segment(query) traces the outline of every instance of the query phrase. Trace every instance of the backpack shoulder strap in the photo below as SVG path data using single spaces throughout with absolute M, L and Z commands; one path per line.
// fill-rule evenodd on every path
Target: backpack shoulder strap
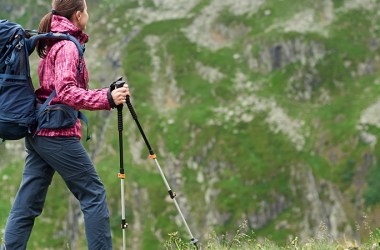
M 32 36 L 29 40 L 28 49 L 30 55 L 33 51 L 36 45 L 38 40 L 42 39 L 55 40 L 68 40 L 73 42 L 76 46 L 78 50 L 79 56 L 79 60 L 77 72 L 77 81 L 79 78 L 79 76 L 81 72 L 82 66 L 82 61 L 85 50 L 85 46 L 80 44 L 78 40 L 73 36 L 69 34 L 48 32 L 50 33 L 48 33 L 38 34 L 34 36 Z M 56 94 L 56 90 L 54 88 L 54 90 L 41 106 L 38 112 L 37 117 L 41 115 L 42 111 L 45 109 Z M 87 129 L 87 136 L 86 141 L 88 141 L 91 137 L 89 133 L 89 130 L 88 121 L 86 117 L 83 112 L 78 111 L 78 118 L 83 121 L 86 125 Z
M 80 58 L 83 57 L 84 51 L 84 46 L 82 46 L 76 38 L 71 35 L 67 33 L 59 33 L 49 32 L 47 33 L 37 33 L 37 35 L 34 35 L 27 40 L 29 41 L 28 48 L 29 54 L 31 54 L 34 50 L 38 41 L 42 39 L 51 40 L 69 40 L 73 42 L 77 46 Z
M 82 67 L 82 59 L 84 54 L 85 48 L 85 46 L 80 44 L 78 40 L 73 36 L 67 33 L 59 33 L 50 32 L 46 33 L 37 33 L 37 35 L 33 35 L 32 37 L 28 39 L 28 49 L 29 55 L 33 52 L 35 48 L 38 41 L 42 39 L 51 40 L 68 40 L 73 42 L 76 46 L 78 50 L 79 56 L 79 61 L 77 74 L 77 78 L 78 80 Z
M 68 34 L 66 34 L 68 39 L 64 39 L 67 40 L 69 40 L 73 42 L 76 46 L 78 50 L 79 56 L 79 62 L 77 72 L 77 77 L 76 75 L 77 80 L 79 80 L 79 76 L 81 72 L 82 66 L 82 60 L 84 53 L 85 49 L 85 45 L 82 46 L 76 38 Z

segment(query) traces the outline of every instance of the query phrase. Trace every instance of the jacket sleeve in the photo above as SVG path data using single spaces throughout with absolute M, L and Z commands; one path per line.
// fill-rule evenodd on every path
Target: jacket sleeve
M 57 94 L 57 100 L 62 103 L 70 106 L 78 110 L 80 109 L 91 110 L 110 110 L 111 106 L 110 107 L 108 88 L 89 90 L 84 89 L 78 86 L 77 81 L 77 72 L 79 61 L 79 57 L 78 50 L 74 43 L 68 41 L 64 41 L 64 45 L 58 50 L 55 57 L 54 66 L 55 71 L 54 74 L 54 84 Z

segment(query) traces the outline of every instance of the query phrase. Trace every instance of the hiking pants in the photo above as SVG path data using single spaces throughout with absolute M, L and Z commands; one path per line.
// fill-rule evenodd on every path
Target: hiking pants
M 33 227 L 35 218 L 41 214 L 44 204 L 49 185 L 50 185 L 55 171 L 57 171 L 75 197 L 79 200 L 81 209 L 84 215 L 85 229 L 88 245 L 88 249 L 93 250 L 101 249 L 106 250 L 112 249 L 111 235 L 109 221 L 109 213 L 106 201 L 106 192 L 102 183 L 87 153 L 79 139 L 72 137 L 44 137 L 40 136 L 30 137 L 30 136 L 25 139 L 27 152 L 26 161 L 21 183 L 9 216 L 6 226 L 4 238 L 5 245 L 7 250 L 25 250 Z M 3 245 L 1 249 L 5 249 Z

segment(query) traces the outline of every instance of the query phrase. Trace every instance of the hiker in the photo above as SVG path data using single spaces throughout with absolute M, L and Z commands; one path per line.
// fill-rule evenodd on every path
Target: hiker
M 25 138 L 27 154 L 21 183 L 7 221 L 2 249 L 12 250 L 25 249 L 32 230 L 35 218 L 41 214 L 48 189 L 55 171 L 61 176 L 72 193 L 79 201 L 81 209 L 84 215 L 85 229 L 88 245 L 88 249 L 112 249 L 109 215 L 106 199 L 106 191 L 91 161 L 80 140 L 82 136 L 80 119 L 77 119 L 74 127 L 57 129 L 42 129 L 34 136 L 30 135 Z M 65 40 L 48 42 L 40 40 L 37 46 L 37 51 L 41 59 L 38 66 L 39 87 L 35 92 L 40 101 L 44 101 L 56 89 L 56 96 L 52 99 L 51 104 L 65 104 L 77 110 L 81 109 L 90 110 L 109 110 L 126 102 L 126 97 L 131 95 L 127 84 L 120 88 L 88 89 L 88 73 L 84 60 L 79 64 L 78 50 L 73 42 Z M 82 45 L 88 41 L 88 36 L 84 33 L 89 17 L 85 0 L 52 0 L 52 10 L 42 18 L 39 27 L 40 32 L 55 32 L 68 33 L 75 37 Z M 78 65 L 82 65 L 78 74 Z

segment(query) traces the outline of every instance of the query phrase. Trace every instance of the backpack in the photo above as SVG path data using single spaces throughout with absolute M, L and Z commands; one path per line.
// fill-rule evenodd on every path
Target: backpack
M 30 74 L 29 55 L 33 53 L 37 43 L 40 39 L 57 40 L 69 40 L 75 43 L 79 54 L 79 62 L 77 77 L 79 76 L 84 49 L 80 44 L 76 38 L 68 34 L 56 33 L 39 33 L 35 31 L 24 30 L 21 25 L 4 20 L 0 20 L 0 139 L 5 140 L 17 140 L 29 135 L 36 134 L 43 126 L 38 122 L 47 119 L 49 122 L 49 112 L 45 112 L 51 100 L 56 94 L 55 89 L 42 105 L 35 94 Z M 77 117 L 81 119 L 88 125 L 87 120 L 83 113 L 75 110 L 67 105 L 59 104 L 60 109 L 65 111 L 52 117 L 65 120 L 66 114 L 71 114 L 75 124 Z M 55 124 L 62 122 L 55 120 Z M 45 128 L 53 128 L 46 125 Z

